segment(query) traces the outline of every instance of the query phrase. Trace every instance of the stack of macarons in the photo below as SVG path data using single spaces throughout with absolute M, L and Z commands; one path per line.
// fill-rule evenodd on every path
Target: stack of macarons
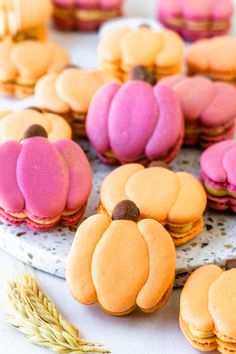
M 233 7 L 232 0 L 189 0 L 185 1 L 179 0 L 160 0 L 159 3 L 157 17 L 166 27 L 178 32 L 187 40 L 195 40 L 224 34 L 229 30 L 233 13 Z
M 35 89 L 35 95 L 38 106 L 44 111 L 61 115 L 70 123 L 73 128 L 73 132 L 74 136 L 85 136 L 85 123 L 88 110 L 91 100 L 99 88 L 105 84 L 112 81 L 116 82 L 118 81 L 113 74 L 98 70 L 82 70 L 74 65 L 68 65 L 59 73 L 51 72 L 42 77 L 38 82 Z
M 98 29 L 103 22 L 121 16 L 122 12 L 122 8 L 123 0 L 53 0 L 54 10 L 53 18 L 56 26 L 63 30 L 73 30 L 75 29 L 85 31 L 89 31 Z
M 23 98 L 32 95 L 34 92 L 34 87 L 39 78 L 48 73 L 56 73 L 61 71 L 63 67 L 69 63 L 69 58 L 65 49 L 57 43 L 51 42 L 41 42 L 34 40 L 25 40 L 17 43 L 9 38 L 5 38 L 0 44 L 0 95 L 7 96 L 14 96 L 18 98 Z
M 47 35 L 47 23 L 52 13 L 52 9 L 51 0 L 2 0 L 0 3 L 0 39 L 4 39 L 5 37 L 9 36 L 18 41 L 25 39 L 37 39 L 42 40 L 46 39 Z

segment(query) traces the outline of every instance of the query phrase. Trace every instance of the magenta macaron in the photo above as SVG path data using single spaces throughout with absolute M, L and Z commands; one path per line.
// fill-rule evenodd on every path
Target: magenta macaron
M 102 23 L 113 18 L 121 16 L 122 10 L 123 0 L 53 0 L 54 10 L 54 16 L 53 16 L 56 26 L 63 30 L 74 30 L 89 31 L 98 29 Z
M 106 163 L 110 164 L 118 162 L 123 163 L 139 162 L 144 164 L 148 164 L 152 161 L 162 161 L 167 163 L 173 160 L 180 150 L 183 140 L 184 129 L 183 124 L 183 118 L 179 100 L 175 92 L 171 88 L 164 85 L 155 84 L 154 76 L 143 66 L 136 66 L 131 72 L 131 78 L 125 84 L 117 83 L 109 83 L 102 87 L 95 95 L 91 103 L 87 117 L 86 126 L 87 135 L 92 145 L 97 152 L 100 158 Z
M 51 229 L 58 223 L 68 226 L 76 224 L 83 215 L 87 201 L 91 191 L 92 181 L 92 174 L 89 162 L 86 156 L 79 145 L 69 140 L 59 140 L 52 144 L 48 139 L 46 131 L 40 125 L 33 125 L 28 128 L 21 142 L 12 141 L 8 141 L 0 145 L 0 214 L 3 219 L 14 225 L 20 225 L 24 223 L 29 227 L 33 229 L 43 231 Z
M 184 141 L 185 145 L 191 146 L 199 144 L 205 149 L 213 144 L 233 137 L 235 129 L 236 109 L 236 89 L 230 84 L 222 82 L 212 81 L 205 77 L 198 76 L 192 77 L 185 77 L 181 75 L 176 75 L 160 80 L 161 83 L 170 87 L 175 91 L 180 100 L 183 113 L 185 120 L 185 137 Z
M 233 9 L 232 0 L 161 0 L 159 3 L 157 17 L 165 26 L 181 34 L 185 39 L 193 41 L 198 39 L 216 36 L 224 34 L 229 30 L 233 13 Z
M 216 144 L 204 151 L 201 157 L 201 178 L 207 193 L 208 201 L 209 206 L 214 209 L 219 210 L 225 210 L 231 208 L 236 214 L 236 140 L 228 140 L 223 142 Z

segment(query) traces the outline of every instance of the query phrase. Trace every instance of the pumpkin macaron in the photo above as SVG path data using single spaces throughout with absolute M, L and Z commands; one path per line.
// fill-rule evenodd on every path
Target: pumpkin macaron
M 48 140 L 46 130 L 40 125 L 32 125 L 27 128 L 21 142 L 11 140 L 0 144 L 0 216 L 9 223 L 18 226 L 25 223 L 29 228 L 41 231 L 45 231 L 51 229 L 58 223 L 68 226 L 76 224 L 83 215 L 92 185 L 92 174 L 90 165 L 86 156 L 77 143 L 67 139 L 61 139 L 53 143 Z
M 139 210 L 133 202 L 123 199 L 113 210 L 112 219 L 106 215 L 94 215 L 85 220 L 79 227 L 75 236 L 68 258 L 66 276 L 69 288 L 74 298 L 81 303 L 87 305 L 98 303 L 104 310 L 112 315 L 121 316 L 128 314 L 138 307 L 143 311 L 149 313 L 159 309 L 165 305 L 171 295 L 175 276 L 175 248 L 171 237 L 161 224 L 151 219 L 146 219 L 139 221 Z
M 154 73 L 144 66 L 140 65 L 132 69 L 130 75 L 130 80 L 124 84 L 118 83 L 110 83 L 105 85 L 99 89 L 92 100 L 88 113 L 86 123 L 86 129 L 87 135 L 92 145 L 97 152 L 102 161 L 108 164 L 139 162 L 144 164 L 148 164 L 152 161 L 163 161 L 168 163 L 174 159 L 180 150 L 183 141 L 184 131 L 184 124 L 183 117 L 179 100 L 175 92 L 169 87 L 160 84 L 156 84 L 156 79 Z
M 172 237 L 176 246 L 183 244 L 193 238 L 202 231 L 204 225 L 203 214 L 206 207 L 206 194 L 202 185 L 193 175 L 185 172 L 175 172 L 163 167 L 153 167 L 145 168 L 140 164 L 126 164 L 115 169 L 104 180 L 101 188 L 100 199 L 99 212 L 104 213 L 110 216 L 115 205 L 123 199 L 128 199 L 134 202 L 140 210 L 140 219 L 151 218 L 163 224 L 166 228 Z
M 60 116 L 55 114 L 49 113 L 45 113 L 36 107 L 29 107 L 21 111 L 0 111 L 0 143 L 10 140 L 14 140 L 19 141 L 23 138 L 25 131 L 29 126 L 37 124 L 41 125 L 46 131 L 48 135 L 48 139 L 51 141 L 56 141 L 60 139 L 72 139 L 72 131 L 70 126 L 67 121 Z
M 236 260 L 227 260 L 224 271 L 216 265 L 206 265 L 199 268 L 191 274 L 186 283 L 181 294 L 180 307 L 180 326 L 185 336 L 192 346 L 197 349 L 204 352 L 212 351 L 217 349 L 221 354 L 232 354 L 236 353 L 236 271 Z

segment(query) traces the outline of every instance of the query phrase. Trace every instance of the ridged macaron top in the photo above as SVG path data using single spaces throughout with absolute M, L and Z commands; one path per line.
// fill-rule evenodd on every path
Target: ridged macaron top
M 190 0 L 186 1 L 178 0 L 163 0 L 159 3 L 161 15 L 173 17 L 178 18 L 184 18 L 189 20 L 204 21 L 213 21 L 228 20 L 231 15 L 232 15 L 233 11 L 232 0 Z
M 58 217 L 65 211 L 75 211 L 83 206 L 87 200 L 91 190 L 91 169 L 88 160 L 80 147 L 75 143 L 69 140 L 59 140 L 53 144 L 47 138 L 38 136 L 25 139 L 20 143 L 15 141 L 9 141 L 0 145 L 0 164 L 1 168 L 0 185 L 0 207 L 7 213 L 19 214 L 24 213 L 32 218 L 43 219 L 50 219 Z
M 141 218 L 152 218 L 160 222 L 165 223 L 183 224 L 196 221 L 201 217 L 206 206 L 206 195 L 200 182 L 195 177 L 188 173 L 184 172 L 174 172 L 162 167 L 155 167 L 145 168 L 139 164 L 130 164 L 119 167 L 110 173 L 105 179 L 102 185 L 100 195 L 102 205 L 110 215 L 114 207 L 119 201 L 126 199 L 132 200 L 139 208 Z
M 173 88 L 180 100 L 184 116 L 187 123 L 193 123 L 197 121 L 202 125 L 209 128 L 220 127 L 234 121 L 236 117 L 236 91 L 234 87 L 227 83 L 217 81 L 213 82 L 207 78 L 201 76 L 189 77 L 185 77 L 181 75 L 177 75 L 161 79 L 159 83 L 167 85 Z
M 129 68 L 138 65 L 145 65 L 149 67 L 153 67 L 158 66 L 167 68 L 175 66 L 182 62 L 184 49 L 182 39 L 175 33 L 168 30 L 163 30 L 158 32 L 146 27 L 142 27 L 135 29 L 125 28 L 114 31 L 106 35 L 99 44 L 98 49 L 99 60 L 102 66 L 107 62 L 109 62 L 121 64 L 122 68 Z
M 104 86 L 97 92 L 92 101 L 89 110 L 86 123 L 87 136 L 89 137 L 90 141 L 99 154 L 103 155 L 110 151 L 112 152 L 117 160 L 121 162 L 130 162 L 134 161 L 143 155 L 150 160 L 154 160 L 164 156 L 180 141 L 183 134 L 183 119 L 180 105 L 176 94 L 172 89 L 164 85 L 155 85 L 153 88 L 149 83 L 139 80 L 131 80 L 123 85 L 118 83 L 111 83 Z
M 72 110 L 78 112 L 87 112 L 90 103 L 92 98 L 98 89 L 104 84 L 110 81 L 118 81 L 112 74 L 97 70 L 91 70 L 85 71 L 78 68 L 69 66 L 59 74 L 51 73 L 41 78 L 37 84 L 35 90 L 37 103 L 41 107 L 54 112 L 61 113 L 66 113 Z
M 50 141 L 56 141 L 60 139 L 71 139 L 72 135 L 71 127 L 61 116 L 54 114 L 48 113 L 44 113 L 37 108 L 34 107 L 30 108 L 30 107 L 22 111 L 17 111 L 13 112 L 9 111 L 4 112 L 0 112 L 0 143 L 10 140 L 14 140 L 19 141 L 24 137 L 24 133 L 29 126 L 36 124 L 40 125 L 47 131 L 48 137 Z
M 26 40 L 15 44 L 10 38 L 7 38 L 0 43 L 0 81 L 11 81 L 23 84 L 34 84 L 42 76 L 50 72 L 59 72 L 63 67 L 69 63 L 69 58 L 67 52 L 58 44 L 51 42 L 39 42 L 35 40 Z
M 201 159 L 201 171 L 203 178 L 221 188 L 222 187 L 229 188 L 229 190 L 236 191 L 236 140 L 228 140 L 223 142 L 216 144 L 209 148 L 202 154 Z

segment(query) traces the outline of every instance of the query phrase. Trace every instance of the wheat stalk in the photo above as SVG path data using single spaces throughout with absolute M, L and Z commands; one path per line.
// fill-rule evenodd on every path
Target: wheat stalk
M 53 302 L 42 292 L 37 283 L 28 273 L 19 278 L 9 281 L 6 296 L 7 300 L 5 310 L 9 324 L 16 328 L 28 338 L 32 342 L 57 353 L 72 353 L 76 354 L 89 353 L 109 353 L 109 351 L 102 349 L 100 344 L 85 341 L 80 338 L 78 330 L 68 322 L 64 318 Z

